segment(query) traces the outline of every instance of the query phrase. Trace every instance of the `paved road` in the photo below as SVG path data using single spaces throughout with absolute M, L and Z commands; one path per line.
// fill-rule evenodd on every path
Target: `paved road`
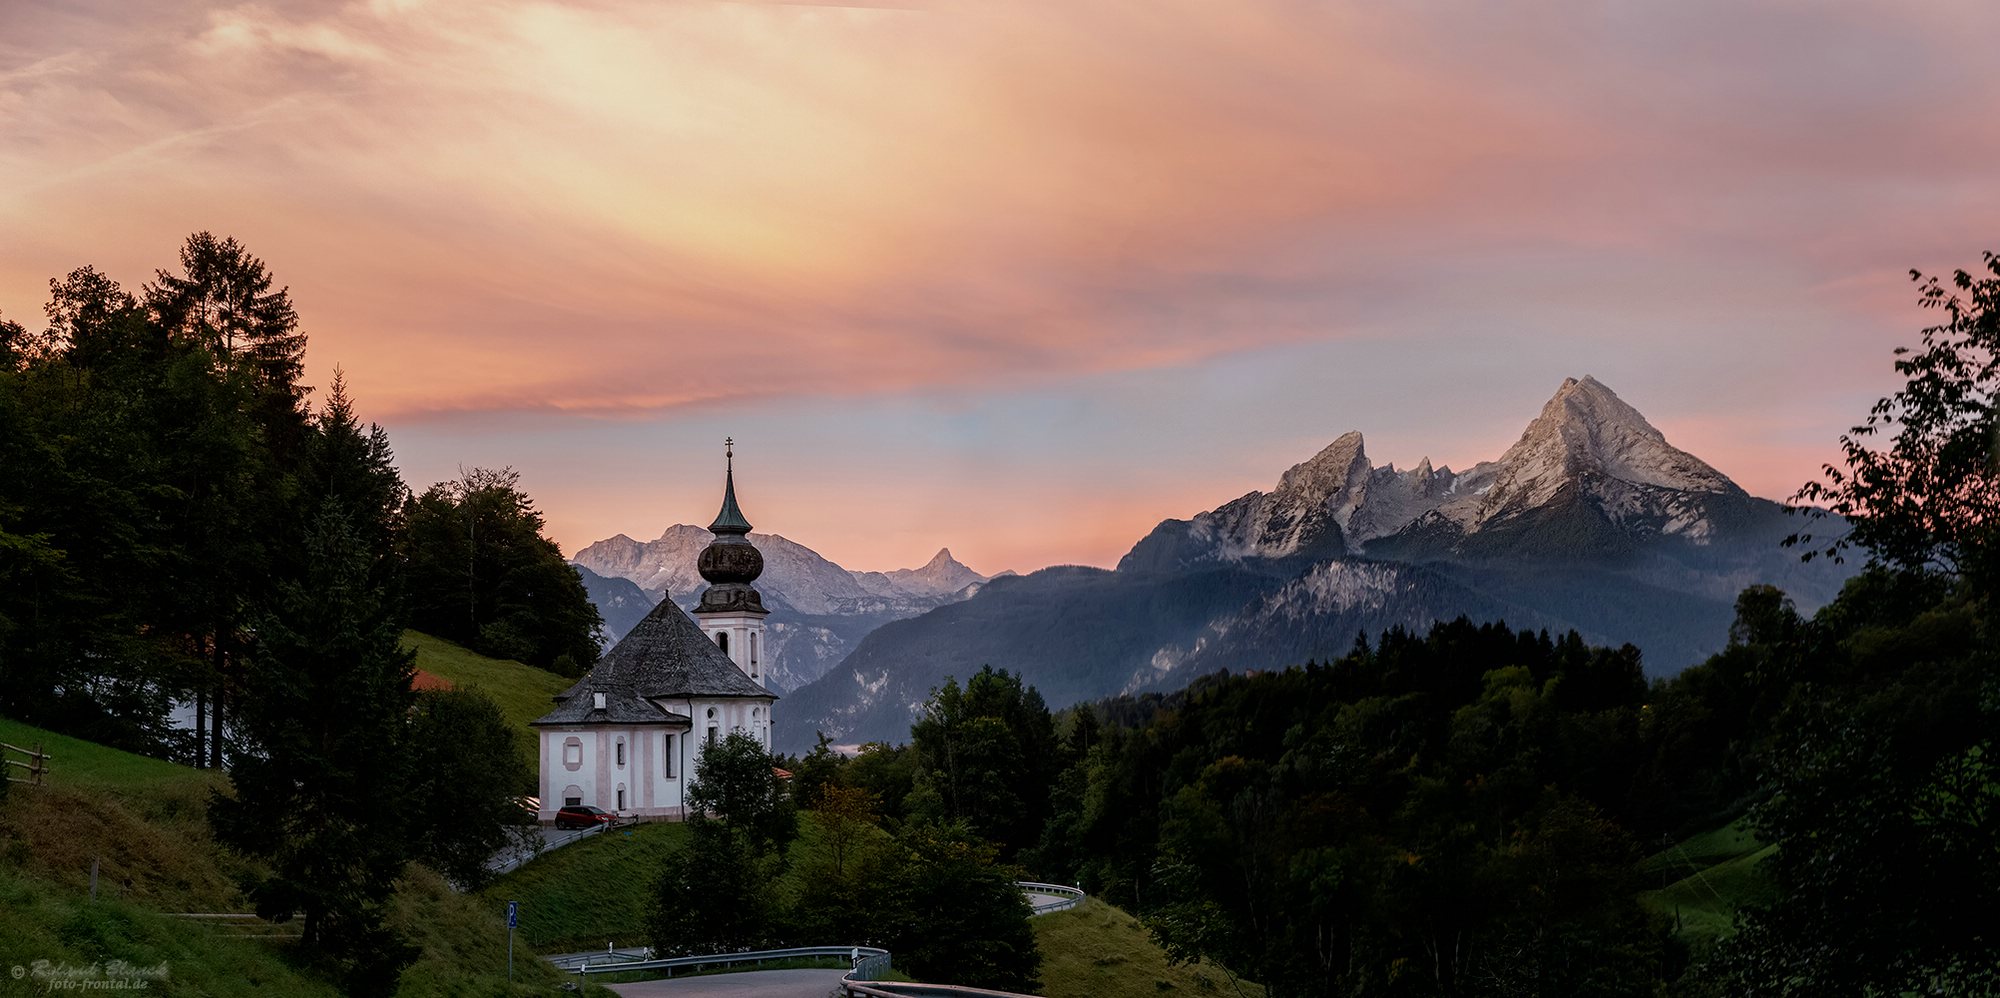
M 827 998 L 846 972 L 840 969 L 785 969 L 710 975 L 636 983 L 605 985 L 615 993 L 628 998 Z
M 1073 898 L 1030 892 L 1023 892 L 1033 907 L 1032 915 L 1039 915 L 1056 906 L 1074 904 Z
M 487 861 L 487 869 L 496 872 L 506 872 L 530 860 L 535 856 L 597 834 L 619 834 L 630 830 L 630 826 L 622 826 L 615 829 L 559 830 L 550 825 L 538 825 L 532 831 L 534 837 L 528 841 L 529 848 L 523 848 L 513 843 L 508 844 Z M 539 851 L 532 848 L 532 844 L 539 839 L 541 847 Z

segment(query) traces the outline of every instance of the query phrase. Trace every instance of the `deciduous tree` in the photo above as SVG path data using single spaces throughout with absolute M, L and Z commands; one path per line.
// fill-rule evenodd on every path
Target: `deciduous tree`
M 1948 281 L 1911 271 L 1923 307 L 1943 313 L 1943 321 L 1920 331 L 1921 348 L 1897 348 L 1895 368 L 1906 379 L 1901 389 L 1875 403 L 1865 420 L 1840 438 L 1845 466 L 1825 465 L 1821 479 L 1804 485 L 1793 499 L 1801 504 L 1823 504 L 1825 512 L 1845 518 L 1850 532 L 1832 537 L 1801 533 L 1794 540 L 1808 545 L 1808 553 L 1836 556 L 1857 545 L 1873 559 L 1900 569 L 1980 573 L 1990 582 L 1996 570 L 1996 536 L 2000 536 L 2000 417 L 1996 417 L 1996 401 L 2000 401 L 2000 255 L 1987 252 L 1980 269 L 1955 271 Z M 1891 432 L 1886 449 L 1870 445 Z
M 596 661 L 602 622 L 575 569 L 565 561 L 558 546 L 543 535 L 544 518 L 519 485 L 519 474 L 506 468 L 467 470 L 458 480 L 436 484 L 407 505 L 402 545 L 409 589 L 412 627 L 470 645 L 487 654 L 579 675 Z
M 711 818 L 745 834 L 760 847 L 783 847 L 795 834 L 796 811 L 788 790 L 774 772 L 772 756 L 755 737 L 735 731 L 719 741 L 704 746 L 696 761 L 695 774 L 686 791 L 691 822 L 700 823 Z

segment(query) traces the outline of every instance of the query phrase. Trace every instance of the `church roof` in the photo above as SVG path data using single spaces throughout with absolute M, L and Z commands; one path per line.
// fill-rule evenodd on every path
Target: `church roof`
M 733 698 L 777 699 L 773 694 L 750 679 L 673 601 L 664 598 L 654 610 L 619 641 L 586 676 L 556 698 L 557 708 L 535 721 L 536 725 L 592 723 L 689 723 L 689 719 L 654 702 L 658 700 Z M 596 706 L 596 693 L 605 694 L 605 707 Z

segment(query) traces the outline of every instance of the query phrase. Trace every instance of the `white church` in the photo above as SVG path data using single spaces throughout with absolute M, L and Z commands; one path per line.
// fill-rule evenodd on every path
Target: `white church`
M 557 708 L 533 723 L 539 733 L 541 821 L 552 821 L 560 806 L 591 804 L 628 818 L 678 818 L 684 815 L 684 794 L 701 747 L 735 732 L 747 733 L 769 748 L 774 694 L 768 691 L 759 657 L 767 612 L 753 583 L 763 571 L 763 557 L 746 537 L 752 528 L 739 509 L 733 485 L 733 452 L 728 452 L 722 509 L 710 527 L 715 539 L 699 555 L 698 571 L 709 584 L 691 617 L 664 595 L 658 606 L 615 645 L 584 678 L 555 698 Z

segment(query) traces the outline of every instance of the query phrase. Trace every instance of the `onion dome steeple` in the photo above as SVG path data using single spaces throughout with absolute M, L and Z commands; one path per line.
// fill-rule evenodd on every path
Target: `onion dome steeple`
M 733 438 L 726 438 L 726 467 L 725 490 L 722 506 L 717 517 L 709 527 L 711 532 L 718 535 L 728 534 L 745 535 L 753 528 L 743 515 L 738 505 L 733 484 Z
M 750 585 L 762 574 L 763 562 L 761 554 L 747 538 L 752 526 L 742 514 L 735 495 L 733 479 L 733 439 L 726 440 L 726 463 L 725 492 L 721 509 L 709 529 L 715 535 L 713 540 L 699 555 L 697 566 L 700 575 L 712 585 L 704 592 L 696 612 L 736 610 L 764 611 L 760 594 Z

